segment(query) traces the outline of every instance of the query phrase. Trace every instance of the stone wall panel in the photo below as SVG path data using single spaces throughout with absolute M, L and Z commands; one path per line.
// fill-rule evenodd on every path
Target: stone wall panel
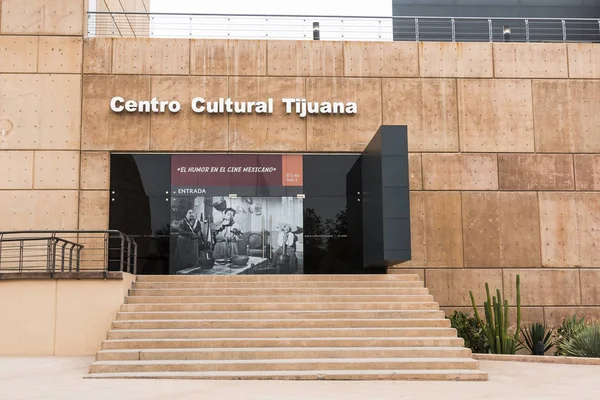
M 418 43 L 414 42 L 364 42 L 348 41 L 344 43 L 344 75 L 348 77 L 419 77 Z
M 330 41 L 290 41 L 272 40 L 268 42 L 268 75 L 273 76 L 344 76 L 344 65 L 343 46 L 342 42 Z
M 38 56 L 38 37 L 32 36 L 0 36 L 0 73 L 35 73 L 37 70 Z
M 472 154 L 450 153 L 423 153 L 423 182 L 424 190 L 498 190 L 498 163 L 496 154 Z
M 451 79 L 389 79 L 382 80 L 383 100 L 383 124 L 408 125 L 408 145 L 410 151 L 458 151 L 458 118 L 456 81 Z
M 567 44 L 561 43 L 494 43 L 493 48 L 494 70 L 495 77 L 500 78 L 568 78 Z
M 187 151 L 197 149 L 201 149 L 205 151 L 228 150 L 228 116 L 225 112 L 221 114 L 195 113 L 190 106 L 194 97 L 201 97 L 209 101 L 214 101 L 221 97 L 227 98 L 228 86 L 226 77 L 152 77 L 151 97 L 162 99 L 178 100 L 181 105 L 181 110 L 175 114 L 169 112 L 151 115 L 150 150 L 177 151 Z
M 419 42 L 419 53 L 420 77 L 482 78 L 486 77 L 489 78 L 493 77 L 493 68 L 492 43 L 444 42 Z
M 313 115 L 307 118 L 307 151 L 362 151 L 366 146 L 382 124 L 381 80 L 373 78 L 306 78 L 306 98 L 321 101 L 328 101 L 357 102 L 357 113 L 348 115 L 344 114 L 325 114 Z
M 600 81 L 594 80 L 534 80 L 532 85 L 533 93 L 536 151 L 541 152 L 570 153 L 595 153 L 600 152 L 600 135 L 597 130 L 600 125 Z
M 110 107 L 111 98 L 117 94 L 125 99 L 150 99 L 150 76 L 141 76 L 90 75 L 84 76 L 83 87 L 83 127 L 81 135 L 82 139 L 82 150 L 121 150 L 140 151 L 149 150 L 150 115 L 146 113 L 129 113 L 124 111 L 120 113 L 113 112 Z
M 305 82 L 303 78 L 242 77 L 229 79 L 229 95 L 233 101 L 265 101 L 269 98 L 273 98 L 274 104 L 274 114 L 231 114 L 229 121 L 229 149 L 238 151 L 255 150 L 278 151 L 301 151 L 306 150 L 306 118 L 301 118 L 294 112 L 286 114 L 284 104 L 280 102 L 282 98 L 305 98 Z
M 498 162 L 499 184 L 500 190 L 574 190 L 574 183 L 573 159 L 572 155 L 558 154 L 547 155 L 543 154 L 500 154 L 498 157 Z
M 539 216 L 537 194 L 533 192 L 462 192 L 462 201 L 463 234 L 465 266 L 474 268 L 481 267 L 537 267 L 541 266 L 540 255 L 540 241 Z
M 460 150 L 467 152 L 534 152 L 534 134 L 531 81 L 527 80 L 504 79 L 500 80 L 484 79 L 471 79 L 467 80 L 458 80 L 458 107 L 460 142 Z

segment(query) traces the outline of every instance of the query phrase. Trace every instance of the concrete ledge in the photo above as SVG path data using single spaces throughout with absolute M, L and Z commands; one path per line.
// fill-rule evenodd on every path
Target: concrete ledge
M 544 356 L 522 355 L 511 355 L 489 354 L 479 354 L 475 353 L 471 356 L 476 360 L 495 361 L 523 362 L 527 362 L 557 364 L 588 365 L 600 365 L 600 358 L 569 357 L 559 356 Z
M 0 280 L 27 280 L 50 279 L 100 279 L 123 280 L 124 276 L 124 273 L 119 271 L 112 271 L 105 274 L 100 271 L 82 271 L 80 272 L 58 272 L 51 276 L 51 274 L 47 272 L 0 272 Z

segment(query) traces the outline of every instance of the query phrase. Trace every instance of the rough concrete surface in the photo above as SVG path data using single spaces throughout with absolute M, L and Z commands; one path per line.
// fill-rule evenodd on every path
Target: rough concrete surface
M 307 382 L 289 381 L 185 381 L 163 380 L 100 380 L 82 379 L 92 361 L 93 357 L 16 358 L 0 357 L 0 400 L 38 399 L 85 400 L 145 400 L 172 399 L 183 400 L 204 398 L 225 400 L 232 399 L 275 400 L 308 399 L 367 399 L 371 400 L 388 399 L 400 400 L 409 399 L 442 399 L 446 400 L 505 399 L 597 399 L 598 378 L 600 374 L 600 366 L 562 365 L 488 361 L 481 361 L 481 369 L 489 373 L 489 382 L 422 382 L 382 381 L 342 382 L 314 381 Z

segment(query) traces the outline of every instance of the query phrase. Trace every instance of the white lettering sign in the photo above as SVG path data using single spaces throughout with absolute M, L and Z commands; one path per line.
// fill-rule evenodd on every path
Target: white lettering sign
M 247 113 L 274 114 L 274 98 L 269 98 L 264 101 L 239 101 L 228 98 L 219 98 L 215 100 L 208 100 L 202 97 L 194 97 L 190 103 L 191 109 L 194 113 L 223 114 L 243 114 Z M 297 114 L 301 119 L 310 114 L 357 114 L 357 102 L 328 101 L 322 102 L 309 101 L 303 98 L 283 98 L 282 101 L 286 114 Z M 127 99 L 117 96 L 111 99 L 110 107 L 113 112 L 120 113 L 124 111 L 130 113 L 163 113 L 167 112 L 176 113 L 181 110 L 181 103 L 175 100 L 159 100 L 155 97 L 150 100 L 141 100 Z

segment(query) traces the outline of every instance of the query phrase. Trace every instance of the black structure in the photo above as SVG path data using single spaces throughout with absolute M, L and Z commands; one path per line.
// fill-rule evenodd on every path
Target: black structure
M 576 18 L 600 18 L 600 0 L 515 0 L 511 1 L 489 0 L 473 0 L 469 1 L 459 0 L 392 0 L 392 14 L 396 17 L 440 17 L 438 18 L 422 18 L 418 20 L 419 32 L 418 36 L 421 41 L 452 41 L 452 26 L 450 18 L 468 18 L 481 17 L 485 19 L 471 20 L 456 20 L 454 29 L 455 35 L 454 40 L 458 42 L 489 41 L 489 27 L 487 18 L 492 19 L 492 38 L 495 43 L 507 41 L 526 42 L 526 30 L 529 30 L 529 42 L 563 42 L 561 19 Z M 597 21 L 591 21 L 571 21 L 567 23 L 568 40 L 572 42 L 600 42 L 600 28 Z M 394 19 L 394 41 L 414 41 L 416 32 L 414 19 Z M 511 31 L 507 40 L 505 33 L 506 27 Z M 524 18 L 529 18 L 528 27 L 525 26 Z M 505 18 L 523 18 L 515 20 Z
M 303 195 L 303 242 L 304 274 L 386 273 L 385 266 L 410 259 L 410 214 L 409 205 L 407 127 L 393 126 L 382 126 L 363 153 L 327 154 L 303 154 L 303 187 L 291 187 L 285 191 L 264 186 L 235 188 L 240 195 L 274 197 Z M 109 226 L 132 236 L 138 244 L 138 274 L 170 274 L 172 242 L 170 219 L 174 211 L 172 201 L 171 182 L 172 154 L 111 154 L 111 196 Z M 184 206 L 185 211 L 192 206 Z
M 391 265 L 411 259 L 410 224 L 410 206 L 408 169 L 407 126 L 381 126 L 365 150 L 361 157 L 362 207 L 363 243 L 363 262 L 366 267 Z

